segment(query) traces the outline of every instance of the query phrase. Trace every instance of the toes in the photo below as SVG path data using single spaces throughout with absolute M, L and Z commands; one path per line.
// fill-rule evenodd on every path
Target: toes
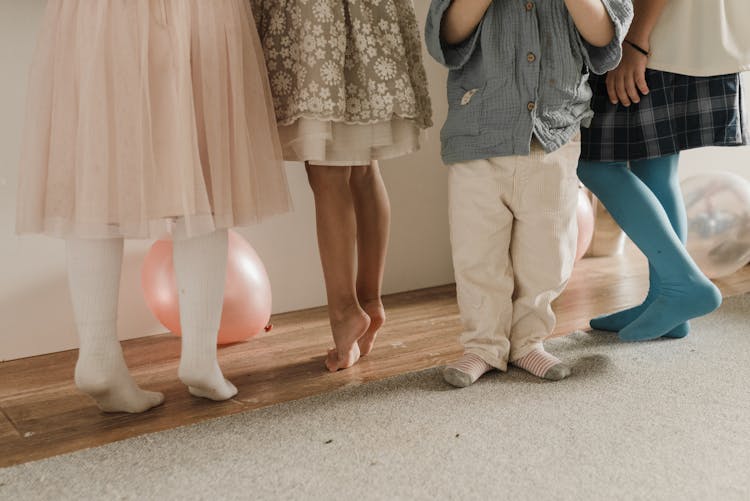
M 329 349 L 326 357 L 325 364 L 327 369 L 331 372 L 336 372 L 338 369 L 338 355 L 336 349 Z
M 361 338 L 357 341 L 360 351 L 360 356 L 364 356 L 368 355 L 371 351 L 374 345 L 376 334 L 371 335 L 366 335 Z
M 346 357 L 342 359 L 339 359 L 339 367 L 342 369 L 350 368 L 352 366 L 357 363 L 361 355 L 360 352 L 359 345 L 355 343 L 352 348 L 348 352 Z
M 149 392 L 150 407 L 155 407 L 160 405 L 164 402 L 165 398 L 163 393 L 157 392 Z
M 229 380 L 225 379 L 225 383 L 226 385 L 225 389 L 227 396 L 228 394 L 227 399 L 230 398 L 234 397 L 238 392 L 238 390 L 236 386 L 232 383 Z
M 571 373 L 571 369 L 567 365 L 563 364 L 557 364 L 549 369 L 542 378 L 554 381 L 558 381 L 567 378 Z
M 334 348 L 329 350 L 326 357 L 325 365 L 330 372 L 336 372 L 336 371 L 349 368 L 355 364 L 360 359 L 360 350 L 358 344 L 355 343 L 345 356 L 341 356 L 338 350 Z
M 105 400 L 97 401 L 97 405 L 102 412 L 109 413 L 129 413 L 133 414 L 142 413 L 160 405 L 164 402 L 164 396 L 162 393 L 138 390 L 140 394 L 128 395 L 127 397 L 119 396 L 119 399 L 113 398 Z
M 238 392 L 237 388 L 229 381 L 225 379 L 223 384 L 215 386 L 209 387 L 188 386 L 188 390 L 192 395 L 200 398 L 204 398 L 215 401 L 222 401 L 230 399 L 235 396 Z

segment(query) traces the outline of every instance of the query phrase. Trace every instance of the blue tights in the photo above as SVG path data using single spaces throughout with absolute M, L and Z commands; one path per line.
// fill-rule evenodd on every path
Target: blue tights
M 631 162 L 629 168 L 627 162 L 579 162 L 578 177 L 599 199 L 624 231 L 646 256 L 649 263 L 649 292 L 643 304 L 630 309 L 593 319 L 590 326 L 600 330 L 618 331 L 621 339 L 631 341 L 654 339 L 663 336 L 678 338 L 686 336 L 689 331 L 688 320 L 709 313 L 721 304 L 721 293 L 702 273 L 684 248 L 687 232 L 687 222 L 677 174 L 679 154 L 654 159 Z

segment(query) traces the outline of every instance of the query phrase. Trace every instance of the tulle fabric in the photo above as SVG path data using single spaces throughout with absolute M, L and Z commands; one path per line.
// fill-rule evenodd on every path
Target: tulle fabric
M 17 223 L 18 233 L 42 233 L 62 237 L 97 238 L 123 237 L 144 238 L 160 236 L 181 218 L 189 236 L 252 223 L 289 210 L 290 202 L 273 108 L 261 47 L 245 0 L 49 0 L 30 76 L 26 123 L 21 165 Z
M 301 118 L 290 125 L 280 126 L 279 130 L 285 159 L 292 161 L 305 161 L 314 165 L 347 166 L 369 165 L 372 161 L 393 158 L 406 155 L 419 150 L 425 132 L 411 119 L 393 117 L 390 121 L 362 124 L 327 121 L 310 118 Z

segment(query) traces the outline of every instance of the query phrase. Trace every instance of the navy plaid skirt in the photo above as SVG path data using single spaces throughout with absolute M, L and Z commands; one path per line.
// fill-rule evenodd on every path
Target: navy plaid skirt
M 590 82 L 594 95 L 591 105 L 595 115 L 589 128 L 582 128 L 582 160 L 607 162 L 640 160 L 671 155 L 687 149 L 711 146 L 736 146 L 747 144 L 750 127 L 742 117 L 742 87 L 739 73 L 708 77 L 695 77 L 648 69 L 645 76 L 651 93 L 641 97 L 640 103 L 628 107 L 610 104 L 606 88 L 605 76 L 591 75 Z

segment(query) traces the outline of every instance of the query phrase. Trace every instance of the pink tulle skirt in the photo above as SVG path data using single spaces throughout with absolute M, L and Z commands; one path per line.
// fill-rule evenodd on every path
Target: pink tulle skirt
M 59 237 L 104 238 L 116 237 L 143 238 L 159 236 L 178 219 L 183 219 L 189 236 L 251 223 L 289 210 L 290 201 L 262 50 L 246 0 L 49 0 L 30 76 L 26 124 L 22 151 L 17 220 L 18 233 L 43 233 Z

